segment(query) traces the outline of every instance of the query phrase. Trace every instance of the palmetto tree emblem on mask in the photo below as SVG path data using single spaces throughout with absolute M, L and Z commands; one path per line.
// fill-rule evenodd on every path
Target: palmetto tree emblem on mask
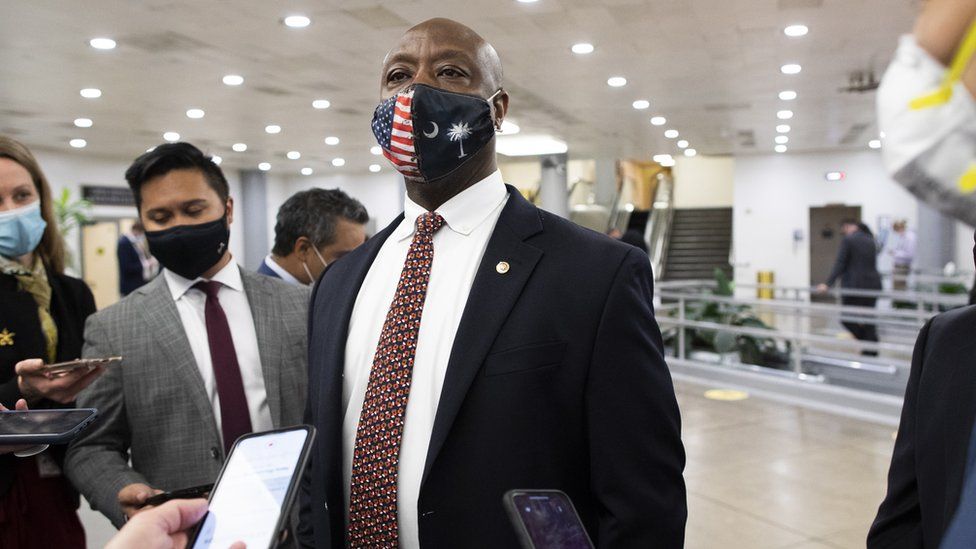
M 463 140 L 469 137 L 471 133 L 471 130 L 466 122 L 464 123 L 454 123 L 448 131 L 448 135 L 451 140 L 459 142 L 460 150 L 460 154 L 458 158 L 462 158 L 466 156 L 466 154 L 463 149 Z

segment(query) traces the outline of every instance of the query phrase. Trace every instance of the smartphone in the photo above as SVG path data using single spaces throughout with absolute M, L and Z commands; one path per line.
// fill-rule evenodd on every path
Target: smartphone
M 241 540 L 251 549 L 274 547 L 278 536 L 289 520 L 289 511 L 297 495 L 299 483 L 306 466 L 316 429 L 308 424 L 283 429 L 245 435 L 235 442 L 210 494 L 208 513 L 195 530 L 188 546 L 195 549 L 215 548 L 224 549 Z
M 96 418 L 98 414 L 97 409 L 86 409 L 27 410 L 23 411 L 6 411 L 0 412 L 0 445 L 5 446 L 38 445 L 43 444 L 64 444 L 72 440 Z
M 157 506 L 170 500 L 175 499 L 191 499 L 204 498 L 208 497 L 212 490 L 214 485 L 212 483 L 203 485 L 180 489 L 161 493 L 148 498 L 141 506 Z
M 503 499 L 507 511 L 523 548 L 528 549 L 590 549 L 594 547 L 568 495 L 558 490 L 511 490 L 506 493 Z
M 105 366 L 122 361 L 122 357 L 109 357 L 105 358 L 79 359 L 70 361 L 46 365 L 44 371 L 57 377 L 65 375 L 68 373 L 81 368 L 93 369 L 99 366 Z

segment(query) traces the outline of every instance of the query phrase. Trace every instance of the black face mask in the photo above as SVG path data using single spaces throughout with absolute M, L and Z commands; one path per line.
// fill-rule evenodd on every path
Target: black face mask
M 222 258 L 228 246 L 230 233 L 225 214 L 223 217 L 214 221 L 195 225 L 181 225 L 158 231 L 146 231 L 145 234 L 151 254 L 166 268 L 187 279 L 193 280 L 212 267 Z

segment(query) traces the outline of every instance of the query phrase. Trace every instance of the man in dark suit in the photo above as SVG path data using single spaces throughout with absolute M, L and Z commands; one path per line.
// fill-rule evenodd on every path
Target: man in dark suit
M 157 274 L 159 270 L 158 262 L 153 258 L 149 252 L 141 222 L 137 221 L 132 225 L 131 229 L 120 237 L 117 244 L 117 255 L 119 266 L 119 273 L 120 295 L 124 297 L 145 284 Z
M 383 100 L 374 116 L 373 130 L 387 157 L 406 178 L 405 213 L 361 247 L 330 267 L 316 285 L 309 322 L 309 399 L 305 419 L 319 429 L 302 492 L 300 543 L 316 547 L 515 547 L 518 542 L 501 502 L 508 489 L 561 489 L 571 497 L 591 537 L 599 547 L 682 547 L 687 509 L 679 415 L 652 306 L 652 273 L 645 253 L 536 208 L 501 180 L 495 160 L 494 135 L 508 109 L 509 96 L 502 88 L 500 62 L 494 49 L 472 30 L 451 20 L 433 19 L 410 29 L 385 59 L 381 87 Z
M 295 194 L 288 198 L 278 211 L 275 228 L 275 239 L 273 249 L 257 269 L 257 273 L 280 279 L 292 285 L 309 285 L 315 282 L 328 265 L 347 254 L 366 241 L 365 225 L 369 220 L 367 211 L 361 203 L 338 189 L 313 188 Z
M 826 283 L 818 285 L 818 290 L 825 292 L 840 279 L 844 290 L 869 290 L 878 291 L 882 289 L 881 279 L 876 267 L 877 246 L 872 233 L 866 225 L 854 219 L 847 219 L 842 224 L 842 230 L 845 236 L 841 243 L 836 260 Z M 856 339 L 875 343 L 879 341 L 876 325 L 870 322 L 858 322 L 844 321 L 843 325 Z M 844 295 L 841 299 L 842 305 L 870 308 L 875 307 L 877 298 L 872 296 Z M 863 355 L 877 356 L 877 349 L 862 350 Z

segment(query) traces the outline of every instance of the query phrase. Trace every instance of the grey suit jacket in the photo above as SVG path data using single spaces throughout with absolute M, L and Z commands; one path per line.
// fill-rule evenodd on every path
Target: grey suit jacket
M 214 482 L 223 462 L 223 451 L 211 406 L 176 307 L 163 276 L 159 276 L 118 303 L 88 318 L 85 331 L 84 357 L 123 356 L 122 365 L 111 368 L 77 398 L 78 407 L 93 407 L 99 410 L 101 418 L 72 443 L 65 462 L 66 475 L 93 506 L 107 516 L 118 528 L 125 520 L 117 499 L 118 491 L 131 483 L 144 483 L 165 491 Z M 253 315 L 271 417 L 276 428 L 301 423 L 307 382 L 306 320 L 309 290 L 241 269 L 243 284 Z

